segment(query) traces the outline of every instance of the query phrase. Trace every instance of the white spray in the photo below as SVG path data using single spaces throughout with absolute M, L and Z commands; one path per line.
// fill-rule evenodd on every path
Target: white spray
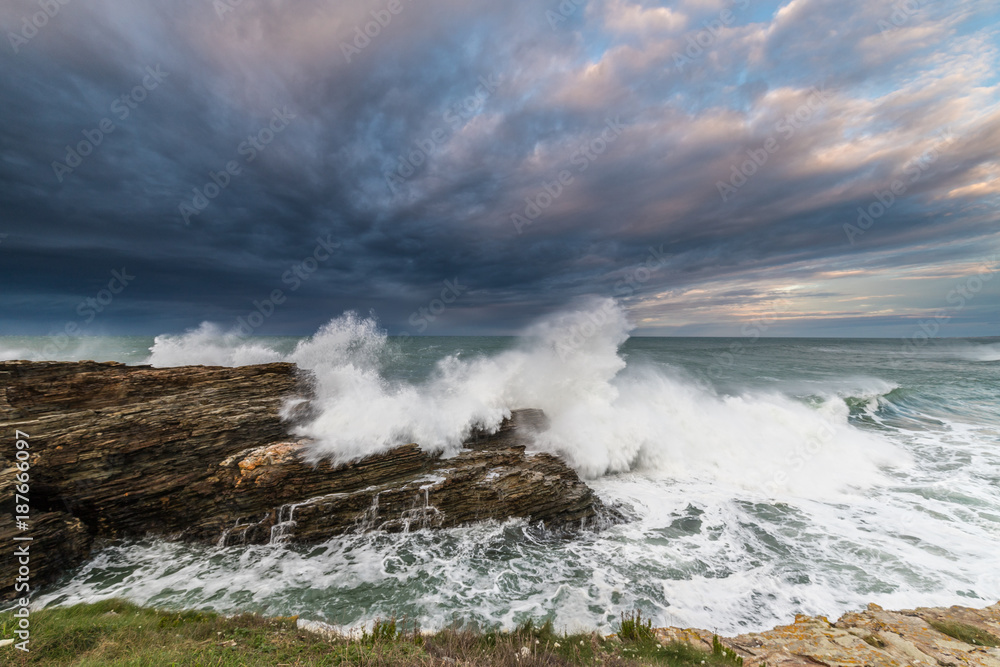
M 429 378 L 419 383 L 387 380 L 383 366 L 391 356 L 391 342 L 373 319 L 347 313 L 327 324 L 285 356 L 258 343 L 250 344 L 207 324 L 180 337 L 157 337 L 149 362 L 156 366 L 198 363 L 233 365 L 286 359 L 315 374 L 317 417 L 297 431 L 315 440 L 314 457 L 346 461 L 414 441 L 430 451 L 454 452 L 473 427 L 495 428 L 514 408 L 541 407 L 551 419 L 551 428 L 537 438 L 536 448 L 560 454 L 586 478 L 638 470 L 650 476 L 679 479 L 694 478 L 775 496 L 786 494 L 820 497 L 880 481 L 880 467 L 907 461 L 890 443 L 849 426 L 847 405 L 835 397 L 815 409 L 775 392 L 722 397 L 655 366 L 627 364 L 618 351 L 631 329 L 623 310 L 610 300 L 595 300 L 580 308 L 548 317 L 525 330 L 515 348 L 492 356 L 440 358 Z

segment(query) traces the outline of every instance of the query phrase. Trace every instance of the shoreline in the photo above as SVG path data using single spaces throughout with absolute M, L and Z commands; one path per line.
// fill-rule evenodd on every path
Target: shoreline
M 232 367 L 194 366 L 156 368 L 115 363 L 0 361 L 0 431 L 24 434 L 15 451 L 0 452 L 0 493 L 20 494 L 16 512 L 0 512 L 0 542 L 31 541 L 31 590 L 44 586 L 88 559 L 97 540 L 154 535 L 174 541 L 238 547 L 291 543 L 314 544 L 345 533 L 446 528 L 520 517 L 568 535 L 623 520 L 616 510 L 606 506 L 562 459 L 547 453 L 526 451 L 530 433 L 547 426 L 540 410 L 514 410 L 491 432 L 473 429 L 455 456 L 407 442 L 348 461 L 313 460 L 309 439 L 295 434 L 295 421 L 308 419 L 315 378 L 288 362 Z M 25 563 L 0 558 L 0 601 L 25 595 L 27 581 L 15 580 Z
M 31 613 L 32 637 L 22 651 L 5 642 L 0 653 L 9 664 L 79 665 L 174 664 L 248 665 L 520 665 L 741 665 L 745 667 L 789 667 L 824 666 L 916 667 L 920 665 L 967 665 L 989 667 L 1000 666 L 1000 602 L 982 609 L 959 607 L 887 611 L 873 604 L 861 612 L 849 612 L 833 623 L 823 617 L 798 616 L 792 624 L 735 637 L 720 637 L 706 630 L 655 627 L 637 615 L 623 614 L 616 634 L 604 636 L 596 632 L 566 634 L 555 631 L 551 623 L 526 622 L 513 631 L 450 629 L 426 634 L 405 619 L 381 619 L 347 634 L 321 622 L 294 617 L 266 617 L 248 613 L 229 617 L 210 612 L 162 610 L 113 599 L 67 607 L 51 607 Z M 6 638 L 17 620 L 10 611 L 0 613 L 0 640 Z
M 290 543 L 315 544 L 335 535 L 373 531 L 404 532 L 412 528 L 439 529 L 514 518 L 540 523 L 567 536 L 625 520 L 558 457 L 525 451 L 530 435 L 549 427 L 541 410 L 515 410 L 493 431 L 472 430 L 457 456 L 445 458 L 414 443 L 341 464 L 308 461 L 306 441 L 294 438 L 280 407 L 311 394 L 312 380 L 290 363 L 277 363 L 233 368 L 196 366 L 161 368 L 90 362 L 0 362 L 0 425 L 21 437 L 13 456 L 0 455 L 0 490 L 17 490 L 33 502 L 24 515 L 0 514 L 0 539 L 31 541 L 31 593 L 93 556 L 92 549 L 101 540 L 150 535 L 172 541 L 234 547 Z M 633 664 L 627 651 L 686 651 L 710 664 L 781 665 L 977 665 L 1000 667 L 1000 648 L 976 645 L 976 636 L 1000 644 L 1000 602 L 981 610 L 959 607 L 888 611 L 874 604 L 830 622 L 826 617 L 798 616 L 792 624 L 721 639 L 708 630 L 645 626 L 648 636 L 637 649 L 590 631 L 572 637 L 592 637 L 598 664 Z M 93 616 L 105 603 L 31 611 L 31 634 L 44 636 L 48 618 L 58 634 L 80 627 L 85 636 L 119 632 L 107 618 Z M 189 616 L 205 623 L 249 623 L 252 628 L 285 621 L 252 616 L 227 617 L 195 611 L 158 611 L 115 600 L 106 603 L 157 618 L 156 626 Z M 298 642 L 309 629 L 335 647 L 355 641 L 336 634 L 336 628 L 296 618 L 291 630 Z M 474 631 L 471 642 L 500 637 L 510 643 L 518 632 Z M 19 564 L 9 558 L 0 563 L 0 578 L 14 582 Z M 0 640 L 10 636 L 13 611 L 0 612 Z M 528 629 L 555 645 L 561 635 L 545 625 Z M 148 625 L 125 643 L 152 641 Z M 425 635 L 453 647 L 448 630 Z M 420 652 L 413 662 L 384 662 L 375 664 L 430 664 Z M 538 664 L 576 664 L 572 655 L 559 655 L 559 661 Z M 30 469 L 31 490 L 16 483 Z M 0 589 L 0 600 L 16 597 L 11 589 Z M 642 658 L 658 662 L 656 652 Z M 86 664 L 119 664 L 100 660 Z

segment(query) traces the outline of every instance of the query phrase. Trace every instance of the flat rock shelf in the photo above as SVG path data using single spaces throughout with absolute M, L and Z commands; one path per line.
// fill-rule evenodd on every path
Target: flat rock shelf
M 796 616 L 794 623 L 758 633 L 750 633 L 730 638 L 719 638 L 720 644 L 742 660 L 743 667 L 920 667 L 959 666 L 1000 667 L 1000 602 L 984 609 L 955 606 L 948 608 L 919 608 L 911 610 L 889 611 L 871 603 L 864 611 L 846 613 L 834 623 L 825 617 Z M 656 639 L 662 643 L 683 642 L 711 651 L 715 634 L 707 630 L 670 627 L 655 630 Z
M 0 461 L 0 542 L 11 545 L 15 536 L 31 536 L 31 579 L 33 589 L 52 581 L 87 558 L 96 539 L 148 535 L 227 546 L 276 542 L 318 542 L 349 531 L 428 529 L 447 528 L 478 521 L 525 518 L 551 529 L 572 531 L 618 519 L 559 457 L 525 451 L 531 432 L 545 428 L 545 417 L 537 410 L 515 410 L 495 433 L 474 432 L 457 455 L 445 458 L 411 443 L 343 465 L 307 461 L 308 441 L 290 435 L 296 417 L 282 418 L 282 410 L 297 405 L 300 419 L 308 415 L 312 378 L 292 364 L 276 363 L 232 368 L 200 366 L 157 368 L 116 363 L 0 361 Z M 16 476 L 15 431 L 29 435 L 30 517 L 25 531 L 14 522 Z M 0 558 L 0 599 L 13 598 L 17 559 Z

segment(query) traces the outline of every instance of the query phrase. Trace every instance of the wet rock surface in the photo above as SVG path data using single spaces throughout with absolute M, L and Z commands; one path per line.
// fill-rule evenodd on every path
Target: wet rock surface
M 110 362 L 0 362 L 0 492 L 0 542 L 10 551 L 15 535 L 33 536 L 34 550 L 48 555 L 31 558 L 32 588 L 51 581 L 86 558 L 94 539 L 149 535 L 224 545 L 321 541 L 349 531 L 445 528 L 477 521 L 522 517 L 552 528 L 571 530 L 596 523 L 606 511 L 591 490 L 556 456 L 525 452 L 531 432 L 545 428 L 545 417 L 537 410 L 515 411 L 496 433 L 473 432 L 464 450 L 448 459 L 422 450 L 414 443 L 343 465 L 313 464 L 305 458 L 309 442 L 291 436 L 281 408 L 311 396 L 311 379 L 291 364 L 279 363 L 233 368 L 205 367 L 151 368 Z M 17 469 L 14 446 L 16 429 L 29 434 L 30 515 L 28 531 L 20 530 L 13 520 Z M 0 596 L 13 598 L 17 561 L 6 555 L 0 561 Z

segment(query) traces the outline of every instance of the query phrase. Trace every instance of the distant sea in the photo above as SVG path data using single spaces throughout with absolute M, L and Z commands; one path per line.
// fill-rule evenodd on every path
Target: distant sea
M 203 547 L 146 539 L 105 544 L 95 557 L 37 600 L 41 604 L 64 604 L 119 596 L 154 605 L 302 616 L 347 626 L 390 615 L 413 617 L 428 629 L 460 621 L 509 627 L 529 617 L 553 619 L 559 628 L 611 628 L 620 611 L 639 608 L 662 624 L 694 626 L 728 633 L 760 629 L 791 620 L 794 613 L 835 615 L 871 602 L 894 608 L 959 604 L 982 606 L 1000 601 L 1000 339 L 803 339 L 743 338 L 632 338 L 620 311 L 565 314 L 540 323 L 519 337 L 387 337 L 374 321 L 347 314 L 308 338 L 238 338 L 208 324 L 181 336 L 72 338 L 54 356 L 50 338 L 0 337 L 0 359 L 110 359 L 127 363 L 235 365 L 289 359 L 316 373 L 320 416 L 302 429 L 324 454 L 341 461 L 408 441 L 452 453 L 473 424 L 495 426 L 510 408 L 542 407 L 553 424 L 534 446 L 561 454 L 607 502 L 618 503 L 630 521 L 568 540 L 517 520 L 429 533 L 345 535 L 316 546 Z

